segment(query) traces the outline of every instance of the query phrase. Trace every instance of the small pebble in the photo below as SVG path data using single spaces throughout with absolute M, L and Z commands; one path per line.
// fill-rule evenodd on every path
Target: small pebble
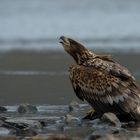
M 7 108 L 6 108 L 2 106 L 0 106 L 0 113 L 3 113 L 7 111 Z
M 27 113 L 37 113 L 38 111 L 36 106 L 28 104 L 22 104 L 18 107 L 17 112 L 20 113 L 24 113 L 22 114 Z
M 75 110 L 79 108 L 80 107 L 78 102 L 74 101 L 72 101 L 69 105 L 69 110 L 70 112 Z
M 64 119 L 65 123 L 68 124 L 75 125 L 75 124 L 79 125 L 80 121 L 78 118 L 73 116 L 69 114 L 67 114 Z
M 28 136 L 29 137 L 37 135 L 37 132 L 34 130 L 30 128 L 24 128 L 26 129 L 22 129 L 16 130 L 15 134 L 17 135 L 15 136 L 23 136 L 21 137 Z

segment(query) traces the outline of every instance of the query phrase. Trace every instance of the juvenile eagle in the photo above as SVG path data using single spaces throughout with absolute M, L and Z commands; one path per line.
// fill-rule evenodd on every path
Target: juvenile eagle
M 118 116 L 124 115 L 125 116 L 129 116 L 134 119 L 132 120 L 139 121 L 140 121 L 140 89 L 137 84 L 135 79 L 127 69 L 116 62 L 109 56 L 107 55 L 98 55 L 84 47 L 83 45 L 73 39 L 62 36 L 61 38 L 60 36 L 60 42 L 64 48 L 65 51 L 73 57 L 76 62 L 76 64 L 72 65 L 70 68 L 70 79 L 74 90 L 77 96 L 83 101 L 87 101 L 95 110 L 95 115 L 93 115 L 93 119 L 99 117 L 100 117 L 106 112 L 110 112 L 114 113 Z

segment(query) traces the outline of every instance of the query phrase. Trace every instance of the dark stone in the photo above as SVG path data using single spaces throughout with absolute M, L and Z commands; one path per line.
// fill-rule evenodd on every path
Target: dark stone
M 38 112 L 37 107 L 29 104 L 22 104 L 18 107 L 17 112 L 20 113 L 24 113 L 22 114 L 27 113 L 37 113 Z
M 98 140 L 102 137 L 99 135 L 91 135 L 86 139 L 89 140 Z
M 2 106 L 0 106 L 0 113 L 6 112 L 7 110 L 8 109 Z
M 68 108 L 69 106 L 69 110 L 70 112 L 80 108 L 79 103 L 75 101 L 73 101 L 69 104 Z
M 30 128 L 26 128 L 24 129 L 18 129 L 15 131 L 15 135 L 18 136 L 22 136 L 23 137 L 28 136 L 29 137 L 37 135 L 37 132 L 34 130 Z
M 17 123 L 9 122 L 5 121 L 2 126 L 9 129 L 23 129 L 27 127 L 29 126 L 23 123 Z
M 88 138 L 88 140 L 119 140 L 119 139 L 110 134 L 108 134 L 103 136 L 99 135 L 93 135 Z
M 42 127 L 46 127 L 48 124 L 48 122 L 44 120 L 39 120 L 40 123 Z
M 118 119 L 122 122 L 127 122 L 125 123 L 129 122 L 134 121 L 132 122 L 136 122 L 138 121 L 129 114 L 119 114 L 121 115 L 117 115 Z

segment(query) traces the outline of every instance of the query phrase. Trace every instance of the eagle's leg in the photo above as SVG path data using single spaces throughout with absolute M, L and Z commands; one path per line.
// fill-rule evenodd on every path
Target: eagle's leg
M 98 114 L 95 110 L 96 109 L 92 109 L 88 111 L 86 116 L 81 119 L 86 119 L 93 120 L 100 117 L 101 115 Z

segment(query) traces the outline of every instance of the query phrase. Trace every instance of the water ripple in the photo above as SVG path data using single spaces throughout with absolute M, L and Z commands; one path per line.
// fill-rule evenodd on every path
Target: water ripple
M 66 71 L 59 71 L 61 72 L 53 71 L 46 71 L 32 70 L 0 70 L 0 75 L 7 75 L 11 76 L 9 75 L 20 76 L 39 76 L 43 75 L 54 76 L 59 76 L 68 75 L 68 72 Z M 132 73 L 136 76 L 140 76 L 140 72 L 138 71 L 136 71 Z
M 54 113 L 61 112 L 67 112 L 69 110 L 68 105 L 38 105 L 37 108 L 39 112 L 45 112 L 49 113 L 56 112 Z M 6 107 L 8 112 L 16 112 L 18 107 L 17 105 L 13 106 L 15 105 L 11 106 L 4 106 Z M 89 105 L 87 104 L 79 104 L 79 110 L 82 110 L 80 111 L 84 110 L 84 109 L 89 107 Z
M 55 71 L 39 71 L 25 70 L 0 70 L 0 75 L 8 75 L 23 76 L 36 76 L 41 75 L 39 76 L 44 75 L 55 76 L 58 75 L 56 76 L 68 75 L 68 72 L 64 71 L 59 72 Z

